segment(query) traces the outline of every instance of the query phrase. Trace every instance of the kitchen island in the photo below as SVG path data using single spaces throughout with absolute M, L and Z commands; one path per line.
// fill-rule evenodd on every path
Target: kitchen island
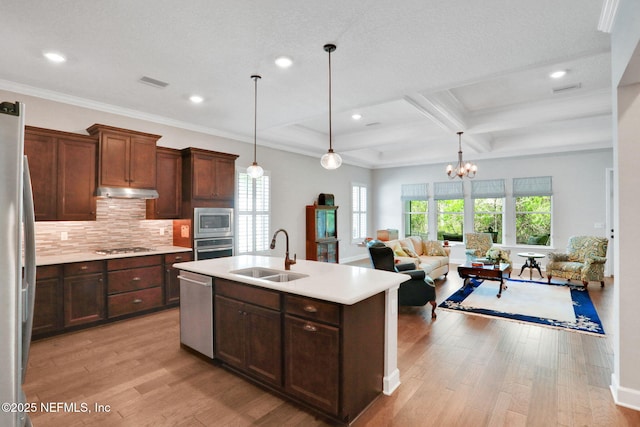
M 400 384 L 397 363 L 397 289 L 404 278 L 400 274 L 352 266 L 299 260 L 289 271 L 285 271 L 282 258 L 247 255 L 173 264 L 175 268 L 185 272 L 185 276 L 195 273 L 212 279 L 214 360 L 226 367 L 282 396 L 341 423 L 351 423 L 380 393 L 391 394 Z M 191 310 L 181 301 L 181 312 Z

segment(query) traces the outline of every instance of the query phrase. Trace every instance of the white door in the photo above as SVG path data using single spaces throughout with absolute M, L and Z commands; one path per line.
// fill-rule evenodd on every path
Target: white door
M 605 276 L 613 276 L 614 272 L 614 246 L 613 242 L 615 229 L 614 228 L 615 209 L 614 198 L 614 170 L 611 168 L 606 168 L 606 193 L 605 197 L 606 201 L 606 224 L 605 237 L 609 238 L 609 243 L 607 253 L 607 261 L 605 265 Z

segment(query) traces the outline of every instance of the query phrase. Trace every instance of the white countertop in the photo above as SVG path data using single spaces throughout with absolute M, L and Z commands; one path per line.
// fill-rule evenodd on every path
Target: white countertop
M 119 258 L 143 256 L 183 252 L 191 252 L 193 249 L 177 246 L 163 246 L 159 247 L 154 247 L 152 251 L 145 252 L 125 253 L 106 255 L 97 254 L 93 252 L 85 252 L 69 254 L 65 254 L 46 256 L 38 256 L 36 253 L 36 265 L 40 266 L 60 264 L 91 261 Z
M 230 271 L 251 267 L 264 267 L 284 271 L 284 258 L 263 256 L 242 255 L 238 256 L 180 263 L 173 264 L 176 268 L 209 276 L 227 279 L 262 287 L 342 304 L 351 305 L 377 294 L 393 288 L 397 288 L 399 284 L 407 280 L 406 276 L 398 273 L 376 270 L 368 268 L 303 260 L 298 260 L 296 264 L 292 265 L 290 272 L 307 274 L 309 277 L 287 282 L 271 282 L 231 273 Z

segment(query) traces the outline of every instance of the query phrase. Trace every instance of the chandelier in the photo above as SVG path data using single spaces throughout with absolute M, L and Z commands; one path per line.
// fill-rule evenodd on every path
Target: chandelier
M 450 179 L 452 179 L 456 177 L 463 178 L 466 176 L 471 179 L 475 177 L 478 168 L 475 164 L 468 162 L 464 163 L 462 158 L 461 139 L 462 131 L 457 132 L 459 139 L 459 143 L 458 160 L 457 164 L 455 168 L 450 164 L 447 166 L 446 171 Z

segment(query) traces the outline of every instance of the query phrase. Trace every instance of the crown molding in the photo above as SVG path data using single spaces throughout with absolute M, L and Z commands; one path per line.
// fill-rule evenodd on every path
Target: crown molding
M 611 33 L 612 28 L 614 23 L 618 8 L 619 0 L 604 0 L 597 28 L 600 32 Z

